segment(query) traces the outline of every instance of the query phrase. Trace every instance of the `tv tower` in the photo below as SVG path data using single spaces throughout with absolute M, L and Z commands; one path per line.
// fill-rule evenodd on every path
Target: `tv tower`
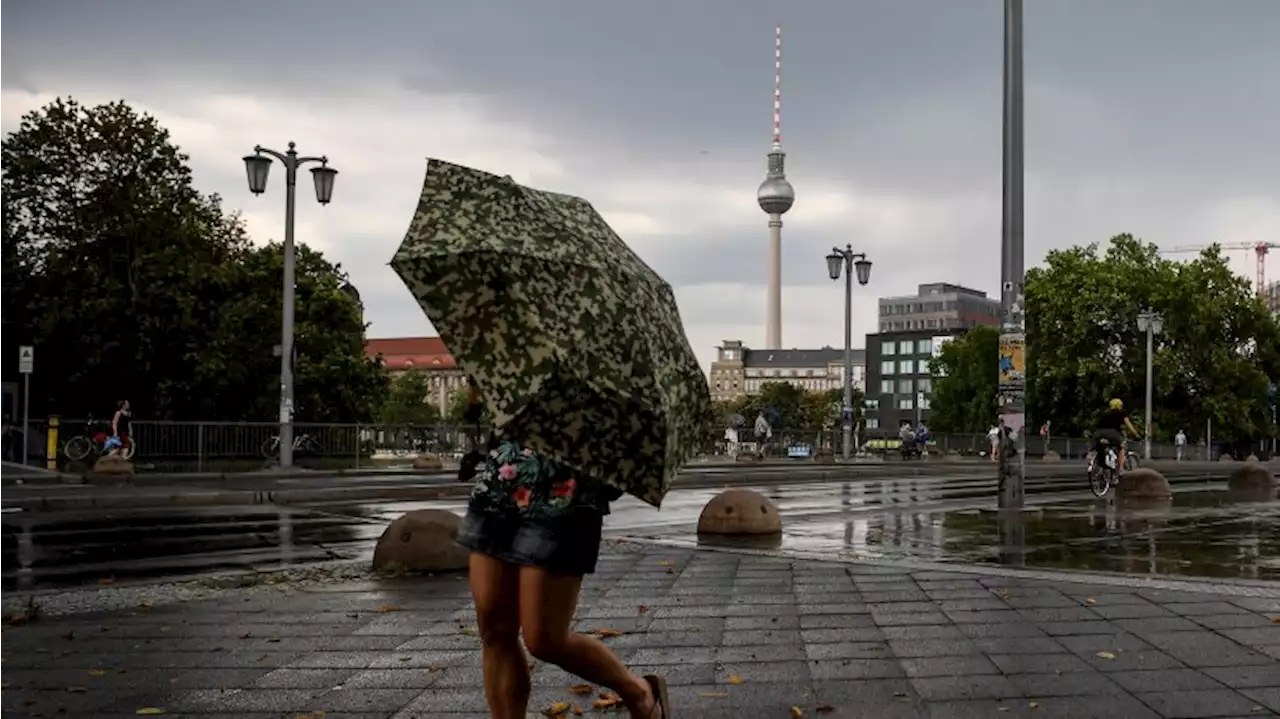
M 794 189 L 785 176 L 785 155 L 781 139 L 781 24 L 776 27 L 775 44 L 775 76 L 773 106 L 773 137 L 771 149 L 767 156 L 767 175 L 757 192 L 758 204 L 769 217 L 769 246 L 767 284 L 766 349 L 781 349 L 781 241 L 782 215 L 790 209 L 795 199 Z

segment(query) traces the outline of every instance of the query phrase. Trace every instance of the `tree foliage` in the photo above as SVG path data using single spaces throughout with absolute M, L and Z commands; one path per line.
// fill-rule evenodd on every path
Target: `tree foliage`
M 729 416 L 735 414 L 742 416 L 748 426 L 752 425 L 756 417 L 763 410 L 778 427 L 784 429 L 829 429 L 840 425 L 843 392 L 837 389 L 821 391 L 805 390 L 785 382 L 768 382 L 763 384 L 758 394 L 744 395 L 733 401 L 722 405 L 719 412 L 722 429 Z M 861 415 L 862 393 L 855 388 L 853 402 L 856 418 Z
M 440 421 L 440 412 L 433 399 L 428 374 L 420 369 L 408 369 L 392 380 L 377 416 L 378 422 L 385 425 L 408 424 L 431 424 Z
M 996 417 L 996 395 L 998 376 L 999 331 L 992 327 L 978 326 L 968 330 L 964 335 L 944 344 L 938 355 L 931 362 L 931 370 L 934 376 L 930 398 L 930 423 L 933 430 L 939 432 L 985 432 Z
M 1176 262 L 1160 257 L 1155 246 L 1120 234 L 1101 255 L 1096 245 L 1049 252 L 1044 265 L 1026 273 L 1026 306 L 1028 321 L 1028 406 L 1034 423 L 1052 420 L 1056 431 L 1076 434 L 1091 430 L 1109 398 L 1118 397 L 1139 417 L 1145 400 L 1146 336 L 1138 329 L 1136 316 L 1148 307 L 1163 315 L 1163 332 L 1155 337 L 1153 422 L 1155 438 L 1166 442 L 1181 427 L 1192 437 L 1201 436 L 1207 420 L 1212 420 L 1214 436 L 1253 440 L 1273 432 L 1268 411 L 1268 378 L 1280 377 L 1280 326 L 1264 307 L 1247 280 L 1233 273 L 1216 245 L 1189 262 Z
M 217 195 L 204 196 L 194 188 L 187 160 L 156 120 L 119 102 L 92 107 L 61 99 L 24 117 L 20 127 L 3 140 L 3 331 L 8 345 L 34 344 L 38 363 L 32 379 L 32 412 L 79 416 L 110 411 L 116 399 L 128 396 L 142 418 L 268 420 L 275 418 L 279 387 L 279 359 L 271 351 L 280 338 L 281 254 L 279 246 L 252 246 L 238 217 L 224 213 Z M 337 421 L 368 418 L 386 385 L 378 366 L 364 357 L 363 323 L 357 301 L 341 288 L 348 280 L 342 270 L 300 245 L 297 274 L 295 400 L 297 419 Z M 3 363 L 6 378 L 16 375 L 16 352 L 9 352 Z

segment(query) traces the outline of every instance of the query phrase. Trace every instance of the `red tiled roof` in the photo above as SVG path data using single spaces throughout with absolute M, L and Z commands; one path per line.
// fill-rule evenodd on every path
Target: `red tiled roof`
M 411 367 L 427 370 L 438 369 L 454 369 L 457 365 L 440 337 L 408 337 L 406 338 L 390 338 L 370 339 L 366 341 L 366 355 L 372 359 L 381 354 L 386 368 L 392 370 L 399 370 Z

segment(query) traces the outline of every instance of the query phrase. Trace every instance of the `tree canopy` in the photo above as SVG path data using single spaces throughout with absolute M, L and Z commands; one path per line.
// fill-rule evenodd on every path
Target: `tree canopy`
M 91 108 L 62 98 L 24 117 L 20 127 L 3 140 L 3 330 L 8 346 L 35 345 L 37 365 L 32 378 L 32 412 L 80 416 L 109 412 L 117 399 L 130 398 L 140 417 L 178 419 L 273 420 L 278 401 L 280 360 L 271 350 L 279 344 L 282 254 L 279 245 L 253 246 L 238 216 L 224 212 L 217 195 L 203 195 L 194 188 L 187 159 L 156 120 L 119 101 Z M 380 368 L 364 356 L 364 326 L 357 300 L 343 289 L 349 278 L 314 250 L 298 246 L 296 323 L 295 404 L 299 420 L 349 421 L 369 418 L 386 387 Z M 16 376 L 16 352 L 7 352 L 3 364 L 6 379 Z
M 422 370 L 410 368 L 391 380 L 385 399 L 377 414 L 377 420 L 380 424 L 389 425 L 414 424 L 430 424 L 439 422 L 441 418 L 439 409 L 433 399 L 428 374 Z
M 1145 401 L 1145 334 L 1138 329 L 1137 315 L 1150 308 L 1163 316 L 1163 331 L 1154 337 L 1154 437 L 1165 442 L 1182 427 L 1192 438 L 1202 435 L 1206 420 L 1212 420 L 1214 436 L 1240 440 L 1261 438 L 1273 431 L 1269 415 L 1268 378 L 1280 378 L 1280 325 L 1266 309 L 1247 280 L 1233 273 L 1216 245 L 1188 263 L 1161 258 L 1156 247 L 1124 234 L 1113 238 L 1104 254 L 1094 245 L 1049 252 L 1044 265 L 1028 271 L 1026 279 L 1028 406 L 1032 422 L 1052 421 L 1056 431 L 1075 434 L 1092 430 L 1108 399 L 1119 398 L 1139 417 Z
M 996 393 L 998 378 L 999 331 L 992 327 L 978 326 L 968 330 L 965 334 L 945 344 L 930 364 L 933 376 L 930 398 L 930 424 L 935 432 L 985 432 L 996 417 Z

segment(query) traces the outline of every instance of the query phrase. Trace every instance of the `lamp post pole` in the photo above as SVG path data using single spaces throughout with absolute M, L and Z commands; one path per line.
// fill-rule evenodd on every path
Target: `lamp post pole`
M 1145 383 L 1144 442 L 1144 460 L 1151 461 L 1151 444 L 1153 389 L 1153 364 L 1154 336 L 1162 331 L 1163 317 L 1156 312 L 1148 310 L 1138 314 L 1138 329 L 1146 334 Z
M 1002 247 L 1001 260 L 1003 319 L 1001 329 L 999 405 L 1000 449 L 998 456 L 999 486 L 998 507 L 1003 510 L 1021 510 L 1024 505 L 1025 459 L 1021 447 L 1025 439 L 1025 325 L 1023 313 L 1024 261 L 1024 177 L 1022 0 L 1004 0 L 1003 129 Z
M 283 153 L 260 146 L 255 146 L 253 155 L 244 157 L 250 190 L 253 194 L 258 195 L 265 191 L 272 156 L 284 165 L 286 173 L 286 202 L 283 252 L 281 356 L 281 378 L 279 412 L 279 464 L 282 469 L 293 465 L 293 418 L 294 406 L 293 347 L 294 343 L 296 255 L 294 238 L 297 170 L 307 163 L 320 163 L 312 171 L 317 200 L 322 206 L 329 203 L 337 170 L 327 166 L 327 157 L 299 157 L 294 142 L 289 142 L 287 152 Z
M 834 248 L 826 258 L 829 274 L 832 280 L 839 280 L 842 270 L 846 279 L 845 296 L 845 335 L 843 381 L 842 432 L 842 458 L 846 461 L 850 460 L 852 455 L 854 413 L 852 405 L 853 372 L 852 353 L 852 301 L 853 281 L 855 274 L 859 284 L 865 286 L 869 281 L 872 263 L 866 259 L 865 253 L 854 253 L 850 244 L 844 249 Z

